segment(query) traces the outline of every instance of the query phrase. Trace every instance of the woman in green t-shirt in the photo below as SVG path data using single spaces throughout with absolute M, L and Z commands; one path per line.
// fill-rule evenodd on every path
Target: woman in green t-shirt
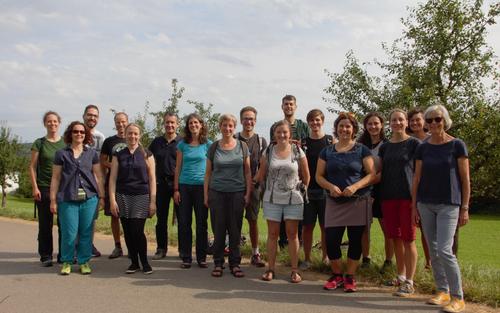
M 46 129 L 46 136 L 36 139 L 31 148 L 31 160 L 29 168 L 30 176 L 32 187 L 32 194 L 38 209 L 39 230 L 38 235 L 38 250 L 43 267 L 48 267 L 52 266 L 53 241 L 52 235 L 53 219 L 53 215 L 50 211 L 50 207 L 49 190 L 51 181 L 53 161 L 56 151 L 65 147 L 64 141 L 59 134 L 59 128 L 61 121 L 59 114 L 53 111 L 47 111 L 43 117 L 43 123 Z

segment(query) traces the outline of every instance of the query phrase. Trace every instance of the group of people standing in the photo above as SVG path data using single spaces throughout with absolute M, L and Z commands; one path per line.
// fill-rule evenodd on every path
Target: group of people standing
M 214 235 L 212 277 L 220 277 L 224 274 L 226 236 L 229 238 L 229 271 L 235 277 L 242 277 L 240 243 L 243 215 L 248 220 L 252 247 L 251 265 L 265 267 L 259 250 L 257 219 L 261 203 L 267 224 L 267 268 L 261 278 L 266 281 L 274 280 L 279 235 L 286 237 L 291 264 L 290 282 L 297 283 L 302 281 L 299 269 L 299 249 L 302 241 L 305 258 L 300 267 L 303 271 L 310 266 L 313 232 L 317 219 L 320 225 L 323 260 L 331 265 L 332 275 L 323 286 L 328 290 L 343 288 L 347 293 L 356 291 L 355 273 L 362 256 L 362 264 L 369 264 L 370 229 L 372 217 L 377 217 L 384 234 L 386 258 L 382 270 L 390 266 L 395 254 L 397 275 L 393 282 L 397 287 L 395 295 L 405 297 L 414 293 L 413 280 L 417 264 L 416 225 L 421 225 L 429 251 L 429 263 L 432 268 L 438 292 L 427 303 L 442 305 L 445 312 L 460 312 L 464 307 L 459 266 L 452 248 L 457 227 L 467 223 L 470 191 L 468 157 L 465 143 L 447 134 L 452 122 L 445 107 L 437 104 L 417 113 L 416 121 L 410 120 L 405 110 L 395 109 L 389 113 L 390 139 L 386 138 L 383 115 L 375 112 L 367 114 L 363 122 L 363 132 L 358 139 L 359 123 L 352 113 L 340 113 L 334 123 L 333 137 L 323 132 L 324 114 L 315 108 L 308 113 L 306 123 L 294 117 L 297 106 L 295 96 L 287 95 L 282 100 L 283 119 L 272 125 L 270 143 L 254 132 L 258 111 L 250 106 L 240 110 L 241 132 L 236 132 L 237 118 L 231 114 L 220 115 L 219 126 L 222 138 L 214 142 L 207 138 L 208 129 L 204 120 L 196 112 L 187 116 L 182 138 L 177 133 L 179 121 L 175 115 L 166 112 L 164 119 L 165 135 L 154 139 L 148 148 L 140 146 L 141 129 L 122 112 L 115 114 L 116 135 L 103 140 L 95 136 L 99 109 L 91 104 L 84 110 L 84 122 L 71 122 L 62 138 L 57 134 L 61 120 L 57 113 L 49 111 L 42 118 L 48 134 L 33 143 L 31 167 L 33 192 L 39 211 L 39 252 L 42 265 L 52 266 L 52 214 L 57 212 L 60 231 L 60 251 L 61 274 L 70 274 L 75 255 L 82 274 L 91 274 L 89 260 L 92 255 L 93 224 L 100 206 L 110 215 L 115 247 L 109 258 L 123 256 L 120 240 L 120 221 L 122 226 L 131 264 L 125 272 L 130 274 L 142 269 L 146 275 L 154 272 L 148 261 L 144 225 L 147 218 L 157 214 L 156 235 L 157 249 L 153 259 L 158 260 L 166 256 L 168 245 L 167 219 L 171 198 L 178 221 L 178 246 L 181 268 L 188 269 L 192 264 L 192 218 L 194 210 L 196 229 L 196 261 L 199 267 L 207 269 L 208 215 Z M 343 273 L 341 243 L 346 228 L 348 238 L 347 265 Z

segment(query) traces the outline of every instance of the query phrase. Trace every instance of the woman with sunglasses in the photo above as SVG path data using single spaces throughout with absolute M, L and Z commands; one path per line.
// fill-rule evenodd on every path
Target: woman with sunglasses
M 109 188 L 110 210 L 112 215 L 120 218 L 128 251 L 129 258 L 131 263 L 125 273 L 132 274 L 139 270 L 139 260 L 140 260 L 144 274 L 150 274 L 154 272 L 147 259 L 147 241 L 144 231 L 145 222 L 148 217 L 152 217 L 156 211 L 156 190 L 155 163 L 153 155 L 149 150 L 145 150 L 140 144 L 141 133 L 141 129 L 136 123 L 129 123 L 125 129 L 125 136 L 127 147 L 115 153 L 112 158 L 109 182 Z
M 452 124 L 447 109 L 441 105 L 435 105 L 428 108 L 424 114 L 426 124 L 430 132 L 430 138 L 417 149 L 416 156 L 415 172 L 412 191 L 412 206 L 414 211 L 418 210 L 419 215 L 414 212 L 416 220 L 420 219 L 429 245 L 433 274 L 437 289 L 437 294 L 426 303 L 443 306 L 443 312 L 460 312 L 464 310 L 465 306 L 462 287 L 460 269 L 456 257 L 452 251 L 453 238 L 457 225 L 462 226 L 468 223 L 469 217 L 468 211 L 470 196 L 470 187 L 469 164 L 467 148 L 462 140 L 453 137 L 447 133 Z
M 345 292 L 356 292 L 356 282 L 354 277 L 362 252 L 362 236 L 365 229 L 372 219 L 372 200 L 369 187 L 375 179 L 375 171 L 374 162 L 371 152 L 366 146 L 355 141 L 359 126 L 354 114 L 342 112 L 334 122 L 334 135 L 339 140 L 336 144 L 325 147 L 320 153 L 318 160 L 316 172 L 316 180 L 319 186 L 326 190 L 329 196 L 326 200 L 325 217 L 325 227 L 327 252 L 333 274 L 322 287 L 327 290 L 332 290 L 343 287 Z M 349 241 L 347 256 L 347 266 L 345 276 L 343 276 L 341 243 L 346 227 Z
M 78 236 L 77 255 L 77 260 L 80 267 L 80 272 L 85 275 L 92 273 L 88 262 L 92 255 L 92 244 L 93 224 L 96 212 L 96 207 L 104 208 L 104 188 L 98 154 L 93 148 L 87 147 L 92 141 L 92 136 L 89 128 L 79 121 L 74 121 L 69 125 L 64 133 L 64 140 L 67 145 L 64 149 L 58 150 L 55 155 L 50 190 L 50 212 L 58 214 L 61 228 L 61 259 L 63 263 L 60 275 L 70 275 L 74 256 L 76 239 Z
M 36 140 L 33 144 L 31 150 L 31 160 L 29 170 L 32 187 L 32 192 L 38 211 L 38 221 L 39 225 L 38 238 L 38 250 L 40 257 L 42 267 L 48 267 L 52 266 L 53 252 L 53 238 L 52 234 L 53 222 L 53 215 L 50 210 L 50 188 L 53 164 L 56 151 L 65 147 L 64 139 L 59 135 L 59 128 L 61 121 L 59 114 L 53 111 L 47 111 L 43 117 L 43 123 L 46 129 L 46 135 Z M 60 229 L 58 226 L 59 238 L 59 249 L 58 260 L 60 257 Z

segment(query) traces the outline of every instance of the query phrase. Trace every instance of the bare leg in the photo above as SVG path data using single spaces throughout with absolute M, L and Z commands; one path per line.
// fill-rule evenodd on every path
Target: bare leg
M 388 238 L 385 231 L 383 220 L 384 219 L 380 218 L 379 221 L 380 226 L 383 232 L 384 238 L 385 256 L 385 260 L 388 261 L 392 261 L 393 258 L 395 253 L 394 248 L 394 244 L 392 239 Z
M 303 244 L 303 248 L 305 257 L 305 261 L 310 262 L 311 260 L 311 255 L 313 236 L 313 231 L 315 226 L 314 224 L 308 225 L 303 224 L 302 234 Z
M 416 268 L 417 258 L 418 255 L 417 252 L 415 241 L 404 241 L 404 255 L 406 274 L 406 278 L 409 280 L 413 280 Z
M 268 269 L 270 270 L 274 270 L 275 266 L 277 247 L 277 240 L 279 236 L 280 232 L 280 222 L 278 222 L 267 220 L 268 227 L 267 250 Z
M 120 243 L 120 221 L 118 217 L 111 216 L 111 228 L 113 237 L 115 244 Z
M 398 275 L 405 276 L 405 251 L 403 241 L 399 238 L 397 239 L 393 239 L 395 255 L 396 257 L 397 273 Z
M 298 267 L 298 256 L 299 246 L 298 231 L 298 227 L 299 221 L 297 220 L 285 220 L 286 231 L 288 240 L 288 245 L 289 255 L 291 260 L 291 264 L 292 270 L 296 270 Z
M 249 227 L 249 231 L 252 248 L 255 249 L 258 247 L 259 241 L 258 229 L 258 225 L 256 220 L 248 220 Z

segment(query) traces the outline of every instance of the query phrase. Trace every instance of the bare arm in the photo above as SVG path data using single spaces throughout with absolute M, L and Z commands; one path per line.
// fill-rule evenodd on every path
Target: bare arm
M 310 181 L 310 173 L 309 171 L 307 158 L 305 156 L 299 160 L 300 164 L 301 176 L 302 183 L 307 186 L 309 185 Z
M 342 192 L 339 187 L 329 182 L 326 178 L 326 162 L 320 158 L 319 158 L 317 163 L 316 176 L 315 174 L 316 181 L 321 187 L 329 192 L 330 196 L 334 197 L 338 197 L 341 196 Z
M 176 165 L 174 179 L 174 202 L 177 204 L 181 203 L 180 202 L 179 183 L 180 172 L 182 167 L 182 163 L 183 153 L 177 149 L 176 154 Z
M 468 208 L 470 198 L 470 194 L 471 190 L 470 183 L 470 178 L 469 159 L 465 157 L 461 157 L 457 159 L 458 166 L 461 183 L 461 190 L 462 198 L 459 219 L 459 225 L 461 226 L 466 225 L 469 219 Z
M 57 213 L 57 194 L 60 184 L 60 179 L 62 170 L 62 166 L 60 165 L 53 165 L 52 176 L 51 180 L 50 193 L 50 210 L 53 214 Z
M 260 160 L 259 166 L 259 170 L 258 171 L 253 179 L 255 181 L 261 184 L 263 183 L 267 173 L 267 160 L 265 156 L 262 156 Z
M 246 185 L 245 202 L 245 206 L 247 206 L 250 202 L 250 197 L 253 187 L 252 179 L 251 175 L 250 158 L 247 156 L 244 160 L 244 174 Z
M 151 154 L 146 160 L 147 169 L 148 173 L 149 181 L 150 197 L 149 216 L 152 217 L 156 212 L 156 201 L 157 189 L 155 167 L 155 160 L 153 156 Z
M 98 186 L 99 207 L 101 209 L 105 208 L 104 207 L 104 195 L 105 197 L 104 188 L 104 183 L 101 168 L 101 163 L 97 163 L 92 165 L 92 170 Z
M 111 163 L 108 159 L 109 157 L 108 155 L 101 152 L 100 156 L 100 160 L 101 168 L 103 175 L 106 175 L 108 171 L 111 167 Z
M 37 176 L 36 169 L 38 162 L 39 152 L 37 151 L 32 150 L 31 153 L 31 158 L 30 162 L 29 167 L 30 180 L 32 185 L 32 195 L 34 199 L 34 200 L 39 201 L 41 200 L 41 194 L 38 187 L 37 182 Z
M 206 160 L 206 169 L 204 179 L 204 204 L 207 208 L 209 207 L 208 202 L 208 196 L 209 184 L 212 173 L 212 163 L 210 159 L 208 157 Z
M 112 159 L 110 171 L 109 186 L 109 192 L 110 210 L 113 216 L 118 217 L 119 208 L 118 207 L 116 200 L 116 183 L 118 171 L 118 162 L 117 158 L 113 155 Z

